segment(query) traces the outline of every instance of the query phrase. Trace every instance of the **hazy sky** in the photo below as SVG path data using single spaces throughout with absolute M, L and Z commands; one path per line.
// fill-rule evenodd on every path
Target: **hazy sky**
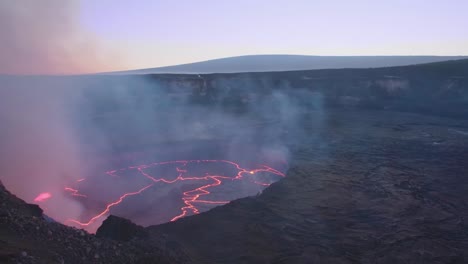
M 61 73 L 102 71 L 154 67 L 231 56 L 251 54 L 359 55 L 468 55 L 468 0 L 462 0 L 283 0 L 95 0 L 69 1 L 65 0 L 0 0 L 0 33 L 3 37 L 0 43 L 0 56 L 4 58 L 0 64 L 0 72 L 19 73 Z

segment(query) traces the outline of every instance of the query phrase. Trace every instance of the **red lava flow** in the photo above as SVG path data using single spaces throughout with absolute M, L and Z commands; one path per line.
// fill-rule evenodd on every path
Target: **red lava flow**
M 48 192 L 45 192 L 40 194 L 33 200 L 36 202 L 41 202 L 45 201 L 53 196 Z
M 112 177 L 119 177 L 119 173 L 132 170 L 136 170 L 138 174 L 144 177 L 148 180 L 148 184 L 139 189 L 123 193 L 116 200 L 108 202 L 104 209 L 92 217 L 87 221 L 80 221 L 72 218 L 66 221 L 83 227 L 89 226 L 97 220 L 105 216 L 110 212 L 111 208 L 117 206 L 127 198 L 132 196 L 141 194 L 152 187 L 157 183 L 170 184 L 185 181 L 199 181 L 204 185 L 183 192 L 181 198 L 184 205 L 180 209 L 180 214 L 173 216 L 170 221 L 175 221 L 190 214 L 196 214 L 200 213 L 200 205 L 219 205 L 231 202 L 227 200 L 210 200 L 202 197 L 210 195 L 212 188 L 219 186 L 228 181 L 239 181 L 243 180 L 264 187 L 269 186 L 272 181 L 267 178 L 265 183 L 255 177 L 258 174 L 278 177 L 285 177 L 284 173 L 265 165 L 261 165 L 257 168 L 253 169 L 247 169 L 232 161 L 224 160 L 178 160 L 174 161 L 158 162 L 153 163 L 129 167 L 117 170 L 106 171 L 106 174 Z M 232 175 L 212 175 L 206 172 L 204 176 L 192 175 L 187 175 L 190 173 L 186 166 L 192 164 L 221 164 L 224 166 L 229 166 L 235 173 Z M 173 179 L 167 179 L 163 177 L 155 177 L 148 172 L 149 169 L 164 165 L 170 165 L 175 166 L 177 177 Z M 64 190 L 72 196 L 86 199 L 87 195 L 80 192 L 79 188 L 65 187 Z M 42 202 L 52 197 L 50 193 L 42 193 L 34 200 L 37 202 Z M 87 180 L 83 178 L 76 181 L 78 183 Z M 205 184 L 206 180 L 209 183 Z

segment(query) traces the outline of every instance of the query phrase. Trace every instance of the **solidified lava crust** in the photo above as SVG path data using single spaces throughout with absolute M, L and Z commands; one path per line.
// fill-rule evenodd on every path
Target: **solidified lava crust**
M 69 186 L 64 187 L 64 191 L 73 198 L 87 205 L 97 200 L 97 196 L 106 201 L 99 206 L 91 205 L 94 209 L 92 213 L 88 213 L 80 219 L 69 219 L 64 222 L 69 225 L 84 228 L 91 232 L 95 228 L 88 228 L 97 222 L 101 222 L 114 209 L 119 210 L 119 206 L 130 198 L 145 195 L 166 195 L 174 198 L 174 192 L 179 192 L 178 197 L 169 204 L 174 204 L 173 208 L 169 208 L 159 214 L 165 214 L 166 221 L 175 221 L 186 216 L 200 213 L 216 206 L 228 203 L 232 200 L 257 193 L 286 175 L 282 172 L 267 165 L 260 165 L 255 168 L 247 169 L 235 162 L 226 160 L 207 160 L 182 160 L 159 162 L 134 166 L 108 171 L 101 178 L 81 178 Z M 50 199 L 54 199 L 53 195 L 49 193 L 38 194 L 37 202 L 46 203 Z M 160 219 L 150 224 L 155 224 L 164 221 Z M 145 201 L 154 197 L 140 198 Z

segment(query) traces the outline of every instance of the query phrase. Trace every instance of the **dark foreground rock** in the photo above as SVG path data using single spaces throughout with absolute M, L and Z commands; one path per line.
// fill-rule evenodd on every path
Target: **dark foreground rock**
M 7 191 L 0 182 L 0 263 L 104 263 L 191 263 L 189 259 L 181 247 L 173 247 L 173 242 L 160 237 L 154 237 L 142 240 L 134 239 L 128 242 L 124 242 L 97 237 L 82 230 L 65 226 L 59 223 L 47 221 L 42 215 L 38 215 L 40 209 L 35 205 L 30 205 L 19 199 Z M 133 230 L 141 230 L 137 228 Z
M 109 238 L 110 239 L 122 241 L 128 241 L 134 238 L 147 238 L 147 233 L 143 227 L 135 224 L 129 220 L 116 216 L 110 215 L 102 224 L 98 229 L 96 233 L 97 237 Z

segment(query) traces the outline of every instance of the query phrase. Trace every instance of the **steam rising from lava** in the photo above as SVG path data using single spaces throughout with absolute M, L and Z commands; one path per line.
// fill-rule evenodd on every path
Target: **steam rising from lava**
M 46 209 L 50 215 L 61 221 L 65 220 L 67 215 L 80 216 L 82 208 L 79 202 L 73 200 L 63 193 L 63 185 L 69 181 L 77 179 L 82 175 L 86 174 L 85 170 L 86 166 L 81 162 L 80 149 L 69 119 L 64 111 L 67 107 L 67 99 L 74 94 L 71 90 L 53 88 L 49 86 L 47 81 L 41 84 L 35 83 L 35 80 L 13 82 L 10 78 L 1 82 L 0 95 L 0 122 L 1 126 L 0 143 L 0 176 L 6 187 L 21 198 L 32 203 L 36 197 L 41 200 L 53 197 Z
M 3 128 L 0 135 L 0 177 L 8 189 L 28 202 L 38 202 L 50 217 L 67 224 L 84 227 L 93 232 L 105 216 L 111 213 L 126 217 L 144 226 L 177 219 L 244 196 L 255 194 L 284 175 L 289 159 L 289 148 L 307 138 L 301 128 L 300 116 L 305 112 L 297 98 L 307 102 L 322 99 L 302 90 L 293 90 L 285 85 L 267 93 L 257 92 L 249 80 L 217 80 L 218 91 L 217 98 L 201 103 L 194 102 L 193 83 L 165 83 L 137 76 L 84 76 L 80 77 L 1 77 L 0 82 L 0 121 Z M 247 95 L 240 113 L 226 110 L 225 99 L 231 96 L 222 87 L 233 87 Z

